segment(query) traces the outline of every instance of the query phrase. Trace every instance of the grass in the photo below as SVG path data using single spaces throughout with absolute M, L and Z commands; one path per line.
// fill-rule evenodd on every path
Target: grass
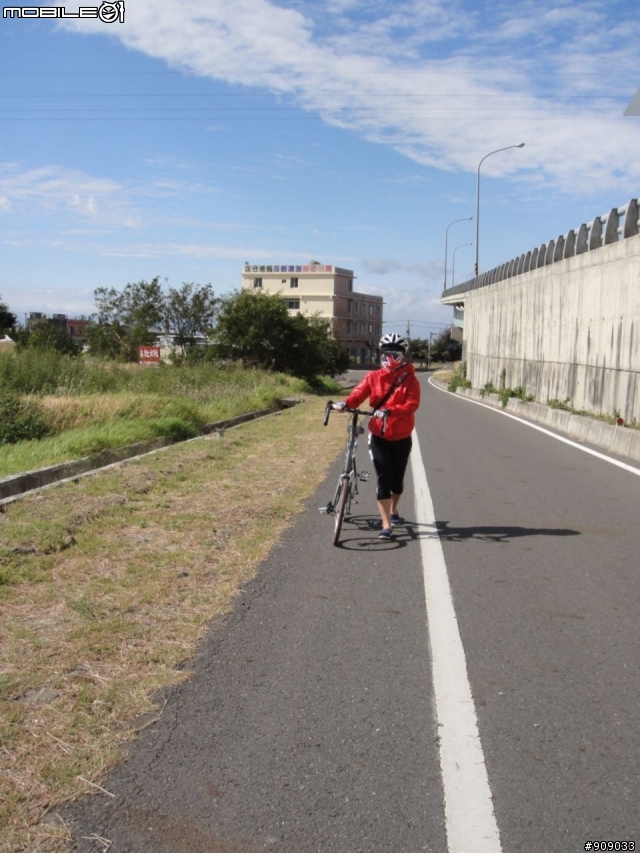
M 324 398 L 307 397 L 302 405 L 226 432 L 223 438 L 208 436 L 5 506 L 0 518 L 0 764 L 0 851 L 54 851 L 66 848 L 66 829 L 55 824 L 55 806 L 96 789 L 108 768 L 122 758 L 121 742 L 135 737 L 138 715 L 163 713 L 153 699 L 158 689 L 190 677 L 187 663 L 213 619 L 231 610 L 237 589 L 255 575 L 260 563 L 321 480 L 343 446 L 343 427 L 338 418 L 323 429 Z M 58 696 L 40 705 L 33 699 L 45 687 Z
M 21 441 L 14 444 L 0 444 L 0 477 L 50 465 L 143 441 L 166 437 L 182 439 L 198 436 L 204 424 L 247 412 L 273 406 L 279 398 L 300 394 L 309 390 L 304 382 L 281 374 L 208 364 L 191 367 L 162 366 L 158 369 L 69 359 L 55 354 L 51 358 L 59 370 L 59 384 L 55 388 L 46 368 L 46 359 L 34 360 L 32 354 L 27 351 L 17 356 L 0 356 L 0 388 L 24 395 L 29 391 L 28 401 L 41 413 L 49 433 L 45 438 Z M 330 391 L 335 385 L 325 380 L 325 391 Z M 16 375 L 7 374 L 7 366 L 16 368 Z M 12 378 L 13 386 L 7 385 L 8 377 Z
M 471 383 L 467 378 L 467 364 L 465 360 L 461 362 L 457 363 L 453 373 L 448 382 L 448 390 L 455 393 L 458 387 L 469 388 L 471 387 Z
M 503 408 L 506 407 L 507 403 L 510 398 L 517 398 L 525 402 L 532 402 L 536 399 L 533 395 L 529 395 L 524 387 L 519 386 L 514 389 L 502 385 L 497 389 L 492 382 L 488 382 L 480 391 L 482 398 L 487 394 L 495 394 L 500 398 Z
M 454 376 L 460 372 L 460 368 L 461 362 L 454 362 L 451 367 L 438 370 L 434 372 L 433 377 L 438 381 L 448 385 Z
M 581 409 L 577 409 L 572 406 L 569 399 L 562 401 L 555 399 L 549 399 L 546 404 L 552 408 L 563 410 L 579 416 L 584 416 L 603 421 L 614 426 L 620 417 L 620 412 L 616 410 L 612 413 L 596 413 Z M 635 418 L 624 422 L 624 426 L 631 429 L 640 429 L 640 423 Z

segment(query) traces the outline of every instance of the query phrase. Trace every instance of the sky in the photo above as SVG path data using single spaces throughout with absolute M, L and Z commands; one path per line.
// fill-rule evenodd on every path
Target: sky
M 94 18 L 0 18 L 0 297 L 21 320 L 30 310 L 79 316 L 95 311 L 94 290 L 158 277 L 170 287 L 210 283 L 220 297 L 240 287 L 243 264 L 301 264 L 313 260 L 354 270 L 357 290 L 384 296 L 385 331 L 403 331 L 411 319 L 414 338 L 451 322 L 452 309 L 439 303 L 445 280 L 445 236 L 448 228 L 446 285 L 459 284 L 472 276 L 475 258 L 477 177 L 481 159 L 479 266 L 483 273 L 640 195 L 640 117 L 623 116 L 640 83 L 640 17 L 637 4 L 626 0 L 368 0 L 204 0 L 124 0 L 113 23 Z

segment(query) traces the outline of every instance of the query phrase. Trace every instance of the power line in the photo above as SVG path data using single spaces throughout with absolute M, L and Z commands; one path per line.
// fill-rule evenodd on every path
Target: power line
M 0 122 L 8 123 L 35 122 L 41 121 L 62 123 L 69 122 L 144 122 L 199 121 L 214 120 L 231 122 L 248 121 L 298 122 L 311 121 L 326 121 L 322 116 L 226 116 L 222 115 L 182 116 L 162 116 L 158 117 L 146 116 L 87 116 L 69 117 L 41 116 L 7 117 L 0 115 Z M 560 117 L 537 116 L 530 119 L 541 122 L 546 121 L 618 121 L 622 120 L 622 116 L 600 116 L 596 115 L 586 116 L 577 116 L 568 115 Z M 478 118 L 470 117 L 460 117 L 449 115 L 432 115 L 430 119 L 460 123 L 476 122 Z M 501 122 L 512 121 L 524 122 L 529 118 L 525 115 L 520 117 L 506 116 L 484 116 Z
M 488 69 L 479 69 L 475 67 L 467 69 L 444 69 L 440 70 L 422 69 L 392 69 L 376 71 L 372 70 L 351 70 L 331 68 L 329 72 L 325 70 L 306 70 L 289 67 L 285 68 L 272 67 L 263 70 L 229 69 L 218 69 L 207 76 L 221 76 L 226 74 L 259 75 L 275 75 L 287 73 L 294 75 L 346 75 L 350 74 L 363 75 L 391 75 L 410 74 L 414 76 L 445 76 L 466 75 L 475 78 L 484 75 L 499 75 L 501 82 L 511 77 L 519 81 L 526 78 L 528 72 L 507 72 L 504 68 Z M 16 76 L 20 77 L 33 76 L 75 76 L 79 77 L 94 76 L 173 76 L 194 77 L 199 80 L 205 79 L 203 74 L 192 71 L 119 71 L 111 69 L 104 71 L 91 71 L 81 70 L 67 71 L 53 70 L 0 72 L 0 76 Z M 546 72 L 537 67 L 535 71 L 536 79 L 550 78 L 557 82 L 559 74 L 563 77 L 574 77 L 587 81 L 592 78 L 601 84 L 602 76 L 599 72 L 573 71 L 558 69 Z
M 57 93 L 20 94 L 0 93 L 0 98 L 114 98 L 118 97 L 127 98 L 143 97 L 154 98 L 166 97 L 231 98 L 241 98 L 266 97 L 271 98 L 300 97 L 294 93 L 262 92 L 223 93 L 219 92 L 201 93 L 170 92 L 160 93 Z M 446 94 L 393 92 L 389 93 L 369 92 L 358 90 L 358 96 L 395 99 L 401 96 L 404 100 L 410 98 L 433 99 L 440 98 L 449 101 L 457 99 L 482 99 L 483 102 L 490 99 L 509 99 L 550 97 L 554 93 L 546 93 L 476 94 Z M 579 95 L 574 93 L 567 100 L 587 99 L 592 100 L 599 97 L 603 100 L 622 100 L 628 98 L 628 93 L 617 95 L 598 96 L 591 94 Z M 351 93 L 339 92 L 315 92 L 313 97 L 342 97 Z

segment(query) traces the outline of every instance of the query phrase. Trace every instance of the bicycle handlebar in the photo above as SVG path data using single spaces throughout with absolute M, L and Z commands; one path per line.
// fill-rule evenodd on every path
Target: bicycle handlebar
M 360 415 L 364 417 L 371 417 L 374 415 L 376 410 L 368 411 L 357 409 L 353 409 L 346 407 L 341 410 L 334 410 L 334 401 L 328 401 L 325 408 L 324 426 L 327 426 L 331 411 L 340 411 Z M 382 426 L 381 435 L 383 435 L 386 431 L 388 412 L 385 410 L 382 421 L 383 421 Z

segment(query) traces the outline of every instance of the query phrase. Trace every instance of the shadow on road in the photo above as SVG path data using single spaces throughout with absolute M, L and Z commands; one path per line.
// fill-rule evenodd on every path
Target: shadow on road
M 438 538 L 452 542 L 460 542 L 472 539 L 496 543 L 507 543 L 516 538 L 532 536 L 547 536 L 560 537 L 581 535 L 579 531 L 561 528 L 531 528 L 520 526 L 485 526 L 451 527 L 449 521 L 437 521 L 430 523 L 423 523 L 412 521 L 405 521 L 404 525 L 394 528 L 393 539 L 389 541 L 376 539 L 380 526 L 380 521 L 378 516 L 361 515 L 345 518 L 346 526 L 354 526 L 357 530 L 351 538 L 349 527 L 343 529 L 341 542 L 338 547 L 348 550 L 372 550 L 381 551 L 406 547 L 410 542 L 426 538 Z M 365 539 L 361 536 L 366 533 L 370 535 Z
M 468 539 L 478 539 L 487 541 L 504 543 L 520 537 L 535 536 L 575 536 L 581 533 L 573 529 L 532 528 L 517 526 L 489 526 L 449 527 L 449 521 L 435 521 L 436 532 L 431 533 L 432 536 L 437 534 L 440 538 L 449 541 L 462 541 Z M 417 537 L 425 536 L 423 532 L 418 532 Z M 433 523 L 426 526 L 433 528 Z

